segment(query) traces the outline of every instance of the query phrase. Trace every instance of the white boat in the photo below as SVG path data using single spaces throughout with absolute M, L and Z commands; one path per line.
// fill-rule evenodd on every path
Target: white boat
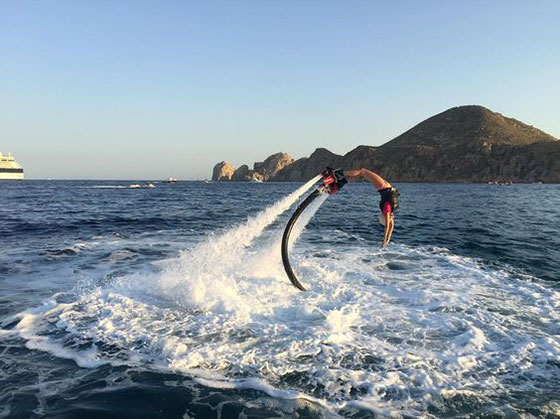
M 166 182 L 171 183 L 177 182 L 177 179 L 173 177 L 169 177 Z
M 3 155 L 0 151 L 0 180 L 24 180 L 24 171 L 22 166 L 18 163 L 15 160 L 11 153 L 8 153 L 8 155 Z

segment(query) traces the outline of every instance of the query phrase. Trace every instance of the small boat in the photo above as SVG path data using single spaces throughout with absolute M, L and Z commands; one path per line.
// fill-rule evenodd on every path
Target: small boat
M 488 185 L 497 186 L 511 186 L 513 185 L 513 181 L 490 181 L 489 180 Z

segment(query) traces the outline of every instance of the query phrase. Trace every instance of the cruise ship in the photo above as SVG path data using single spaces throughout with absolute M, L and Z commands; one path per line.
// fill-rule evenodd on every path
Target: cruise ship
M 8 155 L 3 155 L 0 151 L 0 180 L 24 180 L 24 171 L 21 165 L 15 161 L 14 157 L 8 152 Z

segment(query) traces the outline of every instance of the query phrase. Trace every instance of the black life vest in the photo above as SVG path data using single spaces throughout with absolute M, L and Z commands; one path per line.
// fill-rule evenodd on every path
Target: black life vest
M 391 205 L 393 213 L 397 210 L 399 205 L 398 200 L 399 193 L 397 188 L 393 187 L 382 189 L 378 191 L 381 196 L 381 200 L 379 204 L 380 209 L 383 211 L 383 207 L 385 202 L 389 202 Z

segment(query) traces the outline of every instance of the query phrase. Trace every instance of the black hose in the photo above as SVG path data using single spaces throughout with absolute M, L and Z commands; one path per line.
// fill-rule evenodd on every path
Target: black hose
M 289 262 L 288 249 L 288 242 L 291 231 L 297 220 L 302 213 L 311 203 L 311 202 L 325 191 L 321 186 L 308 196 L 298 207 L 288 222 L 284 231 L 282 239 L 282 248 L 281 246 L 282 259 L 285 270 L 290 280 L 295 287 L 302 291 L 306 290 L 298 280 Z

